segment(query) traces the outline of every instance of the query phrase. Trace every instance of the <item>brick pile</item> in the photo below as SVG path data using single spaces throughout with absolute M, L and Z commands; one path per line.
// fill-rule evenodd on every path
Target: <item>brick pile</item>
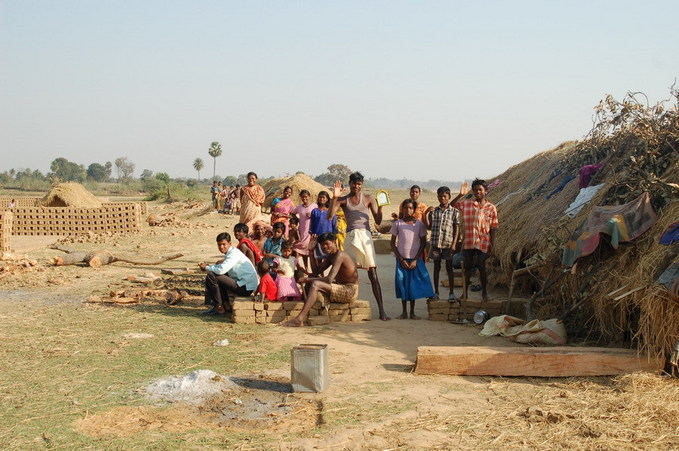
M 9 210 L 0 210 L 0 252 L 11 252 L 11 240 L 13 224 L 13 213 Z
M 14 198 L 10 197 L 0 197 L 0 208 L 6 208 L 13 198 L 15 202 L 15 207 L 23 208 L 26 207 L 33 207 L 37 206 L 41 198 L 33 197 L 18 197 Z
M 98 208 L 43 207 L 14 208 L 14 220 L 12 234 L 17 235 L 76 235 L 89 232 L 100 233 L 112 231 L 117 233 L 134 232 L 139 232 L 141 228 L 141 206 L 137 203 L 110 203 Z
M 428 319 L 432 321 L 454 321 L 460 318 L 471 320 L 475 312 L 481 309 L 485 310 L 491 317 L 503 314 L 505 308 L 507 304 L 507 300 L 494 300 L 483 302 L 477 299 L 471 299 L 466 301 L 452 302 L 445 300 L 435 300 L 427 301 Z M 461 309 L 463 314 L 461 316 Z
M 304 303 L 300 301 L 271 302 L 267 301 L 262 302 L 254 301 L 250 298 L 237 298 L 231 302 L 233 308 L 231 318 L 234 323 L 241 324 L 261 324 L 278 323 L 295 318 L 302 309 Z M 306 325 L 320 325 L 338 322 L 354 322 L 371 320 L 372 312 L 369 301 L 357 300 L 351 303 L 328 303 L 326 309 L 320 300 L 313 305 L 306 321 Z

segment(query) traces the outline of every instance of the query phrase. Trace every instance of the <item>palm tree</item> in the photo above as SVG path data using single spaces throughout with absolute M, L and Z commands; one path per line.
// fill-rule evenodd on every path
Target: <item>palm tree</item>
M 221 144 L 218 142 L 212 142 L 210 147 L 208 151 L 208 154 L 213 157 L 214 162 L 213 167 L 213 180 L 216 176 L 216 158 L 222 155 L 222 151 Z
M 198 173 L 198 179 L 200 182 L 200 172 L 204 167 L 204 161 L 200 158 L 196 158 L 193 163 L 194 170 L 195 169 Z

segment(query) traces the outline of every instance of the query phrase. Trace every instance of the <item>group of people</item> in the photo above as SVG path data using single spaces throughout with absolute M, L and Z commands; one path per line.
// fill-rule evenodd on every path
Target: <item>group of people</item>
M 226 232 L 217 235 L 217 245 L 224 258 L 213 265 L 199 263 L 200 268 L 208 272 L 206 279 L 206 303 L 212 307 L 204 313 L 211 315 L 223 314 L 229 309 L 228 295 L 253 296 L 263 300 L 304 300 L 304 306 L 295 318 L 285 322 L 283 326 L 302 326 L 307 315 L 321 293 L 331 302 L 350 303 L 358 298 L 358 267 L 367 270 L 380 320 L 389 320 L 384 308 L 381 286 L 378 278 L 375 252 L 370 225 L 370 215 L 378 226 L 382 221 L 382 208 L 373 196 L 363 193 L 363 175 L 357 172 L 350 175 L 348 195 L 339 181 L 333 185 L 332 196 L 324 190 L 319 193 L 315 203 L 311 203 L 311 195 L 306 189 L 300 192 L 300 205 L 294 206 L 291 187 L 285 187 L 281 197 L 272 201 L 271 220 L 268 225 L 259 218 L 265 198 L 264 190 L 257 183 L 257 175 L 252 172 L 247 175 L 248 184 L 240 189 L 240 222 L 233 228 L 238 245 L 231 246 L 231 236 Z M 463 260 L 467 288 L 473 265 L 478 268 L 483 299 L 488 300 L 485 261 L 492 254 L 498 224 L 496 207 L 486 199 L 487 183 L 478 179 L 471 184 L 472 197 L 468 199 L 469 185 L 464 183 L 453 200 L 449 187 L 443 186 L 437 190 L 438 206 L 428 207 L 418 201 L 421 190 L 417 185 L 411 188 L 410 197 L 401 203 L 391 228 L 391 247 L 396 259 L 395 270 L 396 297 L 402 300 L 403 313 L 399 318 L 419 319 L 414 312 L 415 299 L 439 299 L 439 277 L 441 262 L 445 261 L 450 290 L 448 300 L 455 303 L 453 266 L 455 258 Z M 429 258 L 434 262 L 434 286 L 424 263 Z M 430 248 L 426 250 L 427 236 L 430 232 Z M 461 237 L 461 252 L 456 252 Z M 462 296 L 466 298 L 468 294 L 466 288 Z
M 228 186 L 218 181 L 214 181 L 210 190 L 211 194 L 213 208 L 215 208 L 218 212 L 226 214 L 240 214 L 240 204 L 241 188 L 239 184 Z

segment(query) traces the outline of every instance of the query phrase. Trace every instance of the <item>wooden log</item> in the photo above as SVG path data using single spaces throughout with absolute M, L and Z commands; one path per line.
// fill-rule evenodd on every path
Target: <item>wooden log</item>
M 571 377 L 576 376 L 603 376 L 616 375 L 640 371 L 658 372 L 664 363 L 659 359 L 639 358 L 633 350 L 592 347 L 558 347 L 540 348 L 518 347 L 440 347 L 424 346 L 418 348 L 415 374 L 437 374 L 487 376 Z

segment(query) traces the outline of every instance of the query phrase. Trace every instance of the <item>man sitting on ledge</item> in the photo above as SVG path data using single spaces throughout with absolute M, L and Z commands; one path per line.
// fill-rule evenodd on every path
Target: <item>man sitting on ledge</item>
M 336 303 L 350 303 L 358 298 L 358 274 L 355 263 L 346 252 L 338 250 L 336 242 L 336 235 L 332 233 L 323 233 L 318 238 L 318 242 L 324 252 L 328 255 L 312 276 L 301 278 L 300 282 L 305 283 L 306 300 L 302 309 L 296 317 L 282 323 L 283 326 L 294 327 L 299 327 L 303 325 L 307 315 L 316 301 L 319 292 L 324 293 L 329 302 Z M 327 268 L 331 268 L 328 277 L 319 277 Z

